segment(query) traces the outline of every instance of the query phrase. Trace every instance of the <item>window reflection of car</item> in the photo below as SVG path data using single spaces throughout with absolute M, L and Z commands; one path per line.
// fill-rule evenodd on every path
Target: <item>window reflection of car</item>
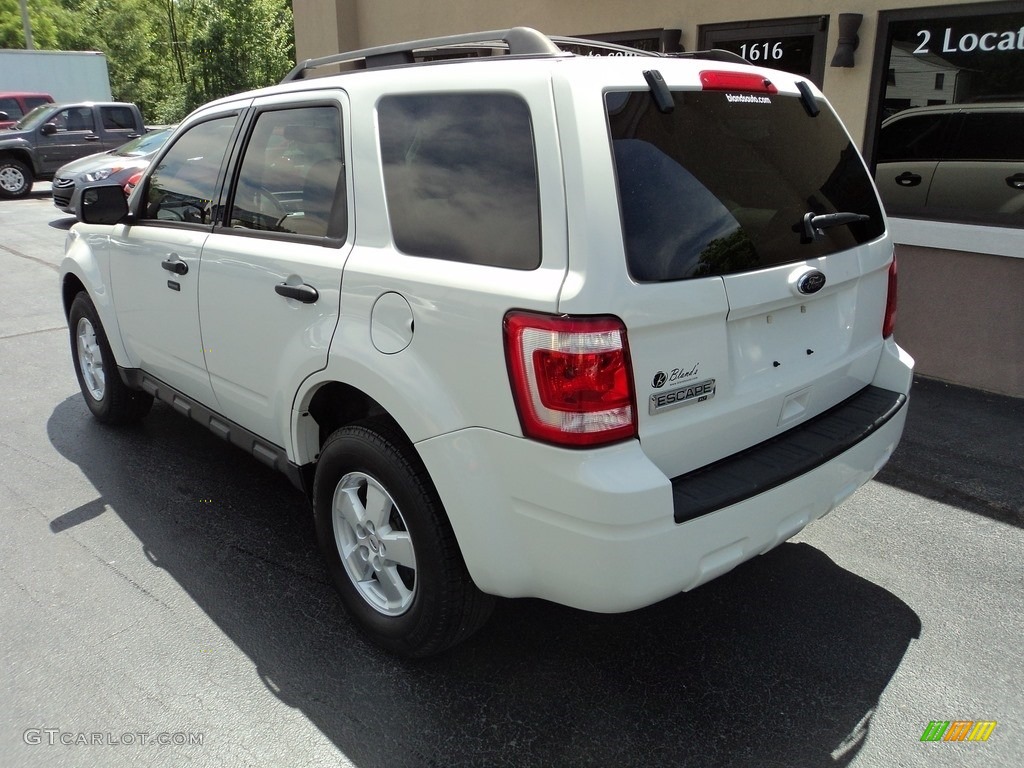
M 71 214 L 78 214 L 83 191 L 92 186 L 115 183 L 126 184 L 132 176 L 144 169 L 172 132 L 173 127 L 149 132 L 117 148 L 78 159 L 61 167 L 55 174 L 52 193 L 54 205 L 59 209 Z
M 1020 225 L 1024 208 L 1024 101 L 941 105 L 906 109 L 883 121 L 878 145 L 875 180 L 890 215 Z

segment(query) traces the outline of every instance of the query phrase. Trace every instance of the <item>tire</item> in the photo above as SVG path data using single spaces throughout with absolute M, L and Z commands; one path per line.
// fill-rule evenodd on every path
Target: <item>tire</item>
M 148 413 L 154 399 L 147 393 L 131 389 L 121 380 L 113 354 L 95 308 L 85 292 L 79 292 L 72 302 L 68 318 L 72 356 L 76 375 L 87 405 L 95 418 L 104 423 L 114 425 L 138 421 Z
M 332 578 L 349 613 L 373 642 L 402 657 L 424 657 L 438 653 L 468 638 L 488 620 L 495 599 L 480 592 L 471 579 L 439 497 L 420 459 L 401 433 L 385 423 L 365 422 L 338 429 L 326 440 L 316 468 L 313 498 L 317 538 Z
M 10 158 L 0 159 L 0 197 L 9 198 L 19 198 L 28 195 L 33 185 L 33 177 L 29 168 L 20 161 Z

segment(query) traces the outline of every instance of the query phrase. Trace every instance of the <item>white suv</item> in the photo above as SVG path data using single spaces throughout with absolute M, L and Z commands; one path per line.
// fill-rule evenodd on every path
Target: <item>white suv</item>
M 126 203 L 120 187 L 91 189 L 68 240 L 61 278 L 75 367 L 87 404 L 98 419 L 113 424 L 143 417 L 155 396 L 290 477 L 311 496 L 322 552 L 349 611 L 375 641 L 404 656 L 437 653 L 469 635 L 486 620 L 494 596 L 533 596 L 596 612 L 627 612 L 697 586 L 774 547 L 832 509 L 882 467 L 902 436 L 913 361 L 894 343 L 895 267 L 883 213 L 864 162 L 820 93 L 804 79 L 727 60 L 725 55 L 593 57 L 568 54 L 539 32 L 520 28 L 367 50 L 303 63 L 281 85 L 216 101 L 184 120 Z M 340 64 L 350 71 L 303 80 L 312 67 Z

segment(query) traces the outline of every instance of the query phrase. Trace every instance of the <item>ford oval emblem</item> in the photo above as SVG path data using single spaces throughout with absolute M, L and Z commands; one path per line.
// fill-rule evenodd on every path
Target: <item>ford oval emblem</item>
M 814 270 L 801 276 L 797 282 L 797 287 L 800 293 L 805 294 L 812 294 L 818 292 L 826 284 L 826 276 L 820 271 Z

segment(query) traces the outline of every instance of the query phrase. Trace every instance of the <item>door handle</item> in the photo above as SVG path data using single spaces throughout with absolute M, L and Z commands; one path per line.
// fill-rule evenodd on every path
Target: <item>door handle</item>
M 93 142 L 94 141 L 98 141 L 100 137 L 98 135 L 90 134 L 92 135 L 87 135 L 83 137 L 87 141 Z
M 1017 173 L 1006 178 L 1005 181 L 1009 187 L 1019 190 L 1024 190 L 1024 173 Z
M 303 303 L 312 303 L 316 302 L 319 296 L 318 291 L 312 286 L 306 284 L 294 285 L 290 285 L 286 283 L 282 283 L 275 286 L 275 292 L 280 295 L 289 298 L 297 300 Z
M 162 268 L 179 275 L 185 275 L 188 271 L 188 264 L 178 259 L 177 254 L 170 254 L 168 259 L 161 262 Z
M 923 179 L 920 175 L 907 171 L 894 178 L 895 182 L 899 185 L 905 187 L 911 187 L 919 185 Z

